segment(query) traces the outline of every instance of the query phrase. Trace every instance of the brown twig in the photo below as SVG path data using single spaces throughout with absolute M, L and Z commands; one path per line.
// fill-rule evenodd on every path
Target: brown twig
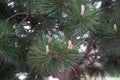
M 61 2 L 58 0 L 53 0 L 53 3 L 59 6 L 66 8 L 68 7 L 68 4 L 66 3 Z
M 13 15 L 10 17 L 5 20 L 8 21 L 12 18 L 19 15 L 28 15 L 28 13 L 18 13 L 14 15 Z
M 48 55 L 54 59 L 59 59 L 66 55 L 67 54 L 69 50 L 68 49 L 66 50 L 62 53 L 61 54 L 49 53 Z
M 91 46 L 93 45 L 93 40 L 89 40 L 88 43 L 86 50 L 86 52 L 84 58 L 88 58 L 88 54 L 89 54 L 91 50 Z

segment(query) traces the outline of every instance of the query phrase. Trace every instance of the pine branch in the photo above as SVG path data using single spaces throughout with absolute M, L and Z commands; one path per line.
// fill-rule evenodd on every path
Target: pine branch
M 8 21 L 13 18 L 20 15 L 28 15 L 28 13 L 18 13 L 12 16 L 5 20 Z

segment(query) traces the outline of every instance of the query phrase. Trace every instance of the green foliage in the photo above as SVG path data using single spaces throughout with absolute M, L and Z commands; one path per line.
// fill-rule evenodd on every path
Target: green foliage
M 0 55 L 3 59 L 6 58 L 6 60 L 10 58 L 9 57 L 12 55 L 13 56 L 14 54 L 14 58 L 16 53 L 13 53 L 11 55 L 11 51 L 15 52 L 14 51 L 16 50 L 13 48 L 12 48 L 14 45 L 14 43 L 11 43 L 11 38 L 10 38 L 12 35 L 12 26 L 7 22 L 5 22 L 1 21 L 0 26 L 1 30 L 0 28 Z M 9 44 L 9 45 L 8 46 L 8 44 Z M 6 56 L 6 54 L 7 54 L 7 55 Z M 8 55 L 9 55 L 9 56 L 8 57 Z
M 120 70 L 120 62 L 119 64 L 120 59 L 118 55 L 112 55 L 115 53 L 111 54 L 108 53 L 108 55 L 107 53 L 105 57 L 104 55 L 101 59 L 101 63 L 103 64 L 104 69 L 108 75 L 109 74 L 111 76 L 117 76 L 115 75 L 119 76 Z M 108 69 L 108 67 L 109 67 L 109 68 Z
M 4 43 L 3 44 L 6 42 L 7 42 L 7 40 L 10 36 L 12 29 L 12 28 L 9 23 L 2 21 L 0 21 L 0 44 Z
M 58 16 L 62 13 L 60 12 L 65 9 L 64 4 L 64 3 L 68 1 L 69 0 L 45 0 L 47 1 L 43 0 L 37 0 L 33 1 L 29 1 L 31 2 L 30 7 L 31 5 L 31 9 L 35 11 L 35 14 L 37 12 L 38 13 L 42 13 L 40 14 L 51 16 Z
M 88 5 L 87 1 L 77 0 L 73 0 L 75 1 L 71 1 L 70 7 L 66 10 L 65 14 L 67 14 L 67 16 L 65 22 L 66 25 L 65 25 L 67 33 L 70 31 L 74 31 L 71 33 L 73 33 L 77 35 L 82 35 L 88 32 L 89 30 L 92 35 L 93 37 L 93 32 L 97 33 L 100 28 L 99 26 L 95 26 L 99 24 L 98 19 L 99 21 L 99 10 L 94 8 L 90 2 Z M 79 6 L 84 5 L 85 5 L 85 12 L 83 16 L 79 15 L 81 14 L 81 7 Z M 91 4 L 91 8 L 90 6 Z M 72 35 L 74 34 L 70 34 Z
M 46 47 L 48 39 L 47 39 L 46 35 L 43 34 L 42 36 L 40 35 L 37 36 L 37 39 L 32 46 L 28 54 L 27 58 L 27 62 L 31 67 L 31 68 L 35 70 L 35 72 L 41 75 L 45 75 L 57 72 L 58 73 L 62 73 L 66 71 L 68 69 L 72 68 L 72 66 L 76 64 L 76 61 L 77 57 L 81 57 L 76 55 L 79 53 L 78 52 L 77 50 L 73 48 L 72 50 L 68 50 L 67 47 L 67 41 L 69 40 L 66 40 L 64 35 L 54 35 L 54 37 L 52 37 L 52 41 L 49 46 L 50 51 L 47 55 L 46 51 Z M 58 36 L 58 38 L 55 37 Z
M 19 38 L 15 35 L 14 34 L 14 30 L 11 28 L 13 27 L 9 22 L 1 21 L 0 26 L 0 59 L 1 63 L 0 67 L 1 65 L 1 70 L 5 68 L 9 69 L 9 68 L 11 69 L 11 65 L 13 69 L 12 70 L 13 71 L 10 70 L 11 73 L 10 74 L 12 75 L 16 74 L 14 72 L 14 70 L 18 69 L 22 70 L 25 69 L 26 65 L 25 67 L 25 62 L 24 62 L 26 53 L 26 51 L 27 53 L 26 48 L 28 48 L 28 44 L 29 46 L 30 44 L 29 40 L 31 39 L 26 38 L 28 39 L 23 38 Z M 5 66 L 7 63 L 8 65 L 5 67 Z M 3 76 L 3 80 L 4 78 L 5 76 Z M 4 73 L 2 74 L 4 75 Z M 9 76 L 9 72 L 8 75 Z M 25 43 L 27 44 L 24 44 Z M 11 64 L 8 64 L 9 63 Z M 5 73 L 5 70 L 4 71 Z
M 10 63 L 2 61 L 0 61 L 1 65 L 0 66 L 0 79 L 3 80 L 13 80 L 14 76 L 15 78 L 14 73 L 15 75 L 14 69 L 14 65 Z
M 77 32 L 77 34 L 84 34 L 89 31 L 92 33 L 93 32 L 97 32 L 97 30 L 101 27 L 96 27 L 96 25 L 100 24 L 98 23 L 99 17 L 99 10 L 95 9 L 92 5 L 88 0 L 60 0 L 38 0 L 31 2 L 32 4 L 31 6 L 31 10 L 33 7 L 33 13 L 37 13 L 51 17 L 51 20 L 53 20 L 59 24 L 60 26 L 58 27 L 65 27 L 61 29 L 67 34 L 69 33 L 67 32 L 73 31 L 73 33 Z M 80 16 L 81 11 L 81 5 L 85 5 L 85 13 L 82 18 L 81 14 Z
M 28 76 L 28 80 L 33 80 L 37 77 L 38 80 L 42 80 L 45 77 L 52 74 L 62 74 L 67 72 L 65 71 L 72 69 L 70 77 L 75 75 L 79 76 L 89 74 L 87 75 L 95 76 L 100 74 L 102 77 L 104 74 L 104 70 L 112 75 L 120 73 L 120 42 L 119 44 L 120 38 L 120 10 L 119 11 L 120 4 L 119 0 L 112 1 L 114 0 L 0 0 L 0 19 L 7 19 L 0 21 L 0 79 L 5 80 L 12 78 L 11 80 L 15 77 L 15 71 L 19 72 L 23 71 L 27 71 L 29 75 Z M 87 50 L 79 53 L 78 50 L 83 43 L 86 43 Z M 72 43 L 73 48 L 71 49 L 68 48 L 68 41 L 72 39 Z M 79 66 L 81 70 L 82 67 L 83 73 L 79 72 L 78 68 L 75 72 L 74 70 L 76 65 L 80 65 Z M 100 1 L 102 1 L 101 7 L 97 9 L 95 4 Z M 85 7 L 85 11 L 83 15 L 81 15 L 81 5 Z M 26 30 L 25 31 L 24 26 L 30 26 L 30 29 Z M 15 2 L 14 3 L 13 7 L 7 4 L 11 2 Z M 50 35 L 53 41 L 48 42 Z M 14 23 L 16 24 L 15 29 L 12 29 Z M 92 39 L 94 42 L 89 43 Z M 64 76 L 68 76 L 68 74 L 64 74 Z M 32 30 L 34 32 L 28 32 Z M 49 51 L 46 51 L 48 47 Z M 77 78 L 72 80 L 78 80 Z M 98 65 L 95 64 L 96 61 Z M 87 37 L 84 36 L 87 34 Z M 101 58 L 97 59 L 96 57 Z
M 120 29 L 119 28 L 118 26 L 117 31 L 114 30 L 114 24 L 112 23 L 110 24 L 106 23 L 106 27 L 105 25 L 102 30 L 104 32 L 102 34 L 104 35 L 101 35 L 102 37 L 106 39 L 111 40 L 119 38 L 119 33 L 116 32 Z
M 1 10 L 0 8 L 0 14 L 3 14 L 1 15 L 0 16 L 0 18 L 3 19 L 10 17 L 13 13 L 13 11 L 11 7 L 7 6 L 7 4 L 4 0 L 0 0 L 0 6 Z

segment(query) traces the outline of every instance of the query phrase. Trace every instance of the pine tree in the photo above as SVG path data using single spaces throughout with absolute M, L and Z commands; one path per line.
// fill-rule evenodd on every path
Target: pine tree
M 120 22 L 120 9 L 119 11 L 120 4 L 120 0 L 0 0 L 0 80 L 19 80 L 17 73 L 26 72 L 27 76 L 26 80 L 47 80 L 45 77 L 52 76 L 61 80 L 86 80 L 90 78 L 99 76 L 104 77 L 108 74 L 111 75 L 119 76 L 120 72 L 120 49 L 119 40 L 120 32 L 119 34 L 120 28 L 119 30 Z M 98 3 L 102 5 L 97 9 Z

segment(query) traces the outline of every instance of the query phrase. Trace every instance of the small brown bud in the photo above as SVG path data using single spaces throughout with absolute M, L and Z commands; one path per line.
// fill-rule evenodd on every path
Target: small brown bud
M 49 45 L 46 45 L 46 54 L 49 54 Z
M 34 79 L 36 79 L 34 80 L 38 79 L 38 74 L 36 74 Z
M 72 41 L 70 39 L 68 42 L 68 47 L 67 48 L 71 50 L 73 47 Z
M 81 5 L 81 16 L 83 16 L 85 11 L 85 6 L 83 5 Z
M 118 25 L 114 24 L 114 32 L 117 32 L 117 26 Z
M 15 30 L 16 29 L 16 25 L 13 25 L 12 29 Z

